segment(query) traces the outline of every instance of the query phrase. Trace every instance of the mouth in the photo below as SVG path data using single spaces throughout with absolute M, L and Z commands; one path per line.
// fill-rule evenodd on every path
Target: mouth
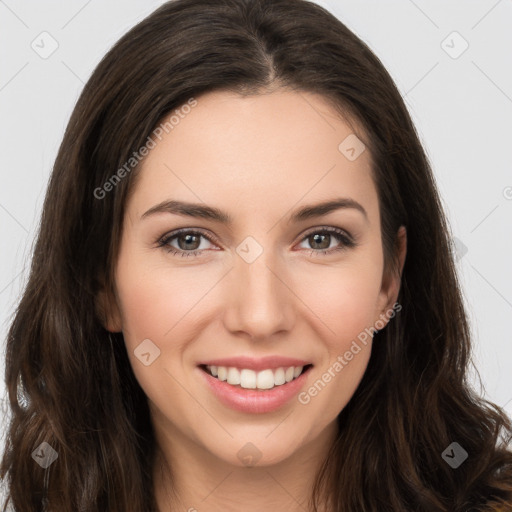
M 210 376 L 235 388 L 262 391 L 270 390 L 284 386 L 297 379 L 306 373 L 312 368 L 313 364 L 307 364 L 303 366 L 284 366 L 276 368 L 268 368 L 257 371 L 252 369 L 228 366 L 207 365 L 203 364 L 198 367 Z
M 293 360 L 270 363 L 239 360 L 238 366 L 226 366 L 219 364 L 201 364 L 197 366 L 197 370 L 207 388 L 223 405 L 238 412 L 254 414 L 262 414 L 276 412 L 286 406 L 291 406 L 293 399 L 307 384 L 313 365 L 296 359 L 293 363 L 297 364 L 306 363 L 302 366 L 288 366 Z M 285 364 L 282 366 L 274 367 L 278 364 Z M 247 365 L 254 368 L 243 368 Z M 238 364 L 233 361 L 231 364 Z

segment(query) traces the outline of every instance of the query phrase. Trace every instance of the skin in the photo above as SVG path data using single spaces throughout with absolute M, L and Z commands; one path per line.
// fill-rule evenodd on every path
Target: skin
M 150 152 L 142 164 L 141 173 L 126 208 L 123 233 L 115 280 L 115 298 L 106 303 L 108 330 L 123 333 L 135 376 L 147 395 L 160 452 L 154 472 L 155 490 L 160 510 L 218 511 L 305 510 L 313 480 L 337 433 L 336 418 L 352 396 L 364 374 L 371 352 L 371 339 L 325 387 L 304 406 L 295 398 L 274 413 L 252 414 L 234 411 L 220 403 L 198 376 L 197 364 L 202 360 L 236 355 L 261 356 L 276 354 L 307 359 L 314 365 L 303 389 L 307 390 L 351 345 L 358 335 L 390 311 L 398 296 L 401 276 L 385 272 L 377 191 L 371 175 L 371 157 L 369 149 L 350 162 L 337 147 L 353 131 L 321 96 L 282 89 L 249 98 L 218 91 L 198 97 L 198 104 Z M 163 212 L 140 219 L 144 212 L 166 199 L 203 203 L 226 211 L 234 220 L 230 227 L 209 219 L 188 217 Z M 364 207 L 368 218 L 355 208 L 338 209 L 323 216 L 292 223 L 287 220 L 297 208 L 339 197 L 352 198 Z M 180 228 L 200 229 L 219 240 L 211 242 L 201 236 L 189 250 L 183 236 L 168 242 L 174 249 L 191 252 L 199 247 L 201 255 L 188 257 L 172 254 L 156 244 L 161 237 Z M 324 246 L 310 237 L 327 226 L 346 230 L 358 244 L 323 256 L 319 250 L 343 246 L 343 242 L 328 234 Z M 248 235 L 255 239 L 264 252 L 250 265 L 235 251 Z M 160 350 L 160 356 L 145 367 L 133 352 L 144 339 L 150 339 Z M 255 467 L 246 467 L 236 454 L 250 441 L 262 456 Z M 398 230 L 400 274 L 406 251 L 405 229 Z M 173 469 L 173 488 L 167 472 L 160 470 L 168 464 Z

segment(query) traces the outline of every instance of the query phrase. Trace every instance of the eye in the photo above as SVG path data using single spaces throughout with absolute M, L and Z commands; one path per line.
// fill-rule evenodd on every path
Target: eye
M 208 249 L 208 243 L 215 243 L 215 238 L 211 235 L 207 235 L 200 230 L 184 228 L 165 235 L 157 241 L 157 246 L 176 256 L 189 257 L 196 257 L 201 256 L 204 251 Z M 346 250 L 357 245 L 351 236 L 342 229 L 331 227 L 321 227 L 323 228 L 311 231 L 302 239 L 302 243 L 307 242 L 311 245 L 310 255 L 326 255 L 335 253 L 339 251 Z M 206 248 L 202 242 L 202 239 L 207 240 Z M 333 248 L 331 242 L 339 242 Z
M 310 255 L 326 255 L 349 249 L 356 246 L 357 244 L 349 234 L 339 228 L 329 227 L 325 227 L 309 232 L 303 239 L 302 243 L 304 242 L 309 243 L 312 248 L 310 251 Z M 331 247 L 331 242 L 338 240 L 338 245 Z
M 158 247 L 162 247 L 168 252 L 174 255 L 181 255 L 182 257 L 199 256 L 203 251 L 207 249 L 201 241 L 201 239 L 206 239 L 209 243 L 213 243 L 213 237 L 209 236 L 198 230 L 182 229 L 166 235 L 158 241 Z M 177 247 L 170 244 L 176 242 Z

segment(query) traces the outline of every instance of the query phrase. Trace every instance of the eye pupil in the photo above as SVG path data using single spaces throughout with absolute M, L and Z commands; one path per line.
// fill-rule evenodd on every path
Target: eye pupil
M 327 234 L 320 234 L 316 233 L 309 238 L 314 240 L 312 245 L 319 243 L 321 246 L 319 247 L 315 247 L 313 248 L 320 249 L 324 249 L 329 248 L 330 242 L 329 237 L 331 236 Z M 319 238 L 323 238 L 323 245 L 322 245 L 322 241 L 319 241 Z M 325 241 L 327 241 L 327 245 L 325 245 Z
M 178 244 L 180 248 L 184 250 L 189 249 L 196 249 L 200 246 L 199 237 L 196 235 L 191 234 L 187 234 L 179 237 L 178 238 Z M 192 247 L 186 244 L 192 243 L 196 242 L 197 246 Z M 187 243 L 183 244 L 182 245 L 181 240 L 185 239 Z

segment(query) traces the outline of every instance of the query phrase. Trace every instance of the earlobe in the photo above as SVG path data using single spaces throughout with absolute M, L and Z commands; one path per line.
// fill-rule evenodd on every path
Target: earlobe
M 106 330 L 113 333 L 122 331 L 122 323 L 118 305 L 114 297 L 110 297 L 106 290 L 102 289 L 98 294 L 96 298 L 96 312 L 101 323 Z

